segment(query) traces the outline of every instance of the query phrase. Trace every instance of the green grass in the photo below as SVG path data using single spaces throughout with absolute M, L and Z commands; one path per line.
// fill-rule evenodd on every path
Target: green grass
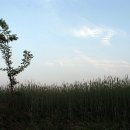
M 45 85 L 27 84 L 22 85 L 22 84 L 15 88 L 14 96 L 10 94 L 8 88 L 0 89 L 0 130 L 120 130 L 118 129 L 125 130 L 130 130 L 129 122 L 130 124 L 130 81 L 128 78 L 122 79 L 109 77 L 103 80 L 99 79 L 94 81 L 85 82 L 83 83 L 77 82 L 73 84 L 62 84 L 61 86 L 53 85 L 49 86 Z

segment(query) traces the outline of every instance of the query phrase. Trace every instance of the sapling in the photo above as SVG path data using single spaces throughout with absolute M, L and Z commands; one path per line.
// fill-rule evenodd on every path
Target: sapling
M 12 67 L 12 63 L 13 63 L 11 58 L 12 54 L 12 51 L 10 46 L 9 45 L 10 42 L 15 41 L 18 39 L 17 35 L 15 34 L 11 34 L 11 30 L 10 32 L 9 27 L 5 21 L 6 20 L 0 19 L 0 49 L 2 53 L 2 58 L 5 60 L 6 66 L 5 68 L 0 68 L 0 70 L 5 71 L 7 72 L 7 76 L 8 76 L 10 82 L 9 87 L 10 91 L 13 92 L 14 90 L 14 86 L 19 82 L 17 82 L 15 77 L 21 72 L 24 71 L 25 67 L 26 69 L 28 65 L 29 67 L 30 62 L 33 57 L 34 56 L 30 53 L 31 52 L 26 50 L 24 51 L 23 52 L 23 56 L 24 58 L 22 60 L 21 65 L 16 68 Z

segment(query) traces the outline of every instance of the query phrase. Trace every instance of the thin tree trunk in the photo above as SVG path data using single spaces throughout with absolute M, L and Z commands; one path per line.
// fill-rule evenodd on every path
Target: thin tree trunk
M 13 94 L 14 89 L 13 80 L 12 76 L 8 76 L 10 81 L 10 83 L 9 88 L 11 93 Z

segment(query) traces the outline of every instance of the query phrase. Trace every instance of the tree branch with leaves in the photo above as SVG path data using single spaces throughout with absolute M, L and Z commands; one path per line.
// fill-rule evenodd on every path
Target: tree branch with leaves
M 11 30 L 10 32 L 9 27 L 5 21 L 6 20 L 0 19 L 0 49 L 2 53 L 2 57 L 5 61 L 6 65 L 6 68 L 0 68 L 0 70 L 5 71 L 7 71 L 7 75 L 9 79 L 10 82 L 9 87 L 11 92 L 13 92 L 14 88 L 14 84 L 15 86 L 18 82 L 16 80 L 15 76 L 16 76 L 26 68 L 30 65 L 30 62 L 33 57 L 33 56 L 30 51 L 25 50 L 24 52 L 23 50 L 23 56 L 24 58 L 22 60 L 21 65 L 16 68 L 12 67 L 12 63 L 13 63 L 11 58 L 12 54 L 12 51 L 10 46 L 9 45 L 10 42 L 15 41 L 18 39 L 17 35 L 15 34 L 11 34 Z

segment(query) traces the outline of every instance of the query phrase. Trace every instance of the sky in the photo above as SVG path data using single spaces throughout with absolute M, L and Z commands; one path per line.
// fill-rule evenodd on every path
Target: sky
M 129 27 L 130 19 L 130 0 L 0 0 L 0 18 L 2 18 L 6 21 L 10 28 L 13 34 L 17 34 L 19 38 L 18 40 L 10 44 L 12 48 L 12 57 L 14 68 L 20 65 L 24 50 L 29 50 L 34 56 L 29 67 L 25 71 L 21 73 L 16 77 L 19 82 L 28 82 L 28 81 L 45 84 L 61 83 L 66 82 L 72 83 L 76 81 L 87 81 L 91 79 L 102 78 L 102 77 L 113 76 L 123 77 L 130 74 L 130 25 Z M 5 72 L 0 71 L 0 84 L 8 84 L 8 78 Z M 5 67 L 5 63 L 0 52 L 0 68 Z

